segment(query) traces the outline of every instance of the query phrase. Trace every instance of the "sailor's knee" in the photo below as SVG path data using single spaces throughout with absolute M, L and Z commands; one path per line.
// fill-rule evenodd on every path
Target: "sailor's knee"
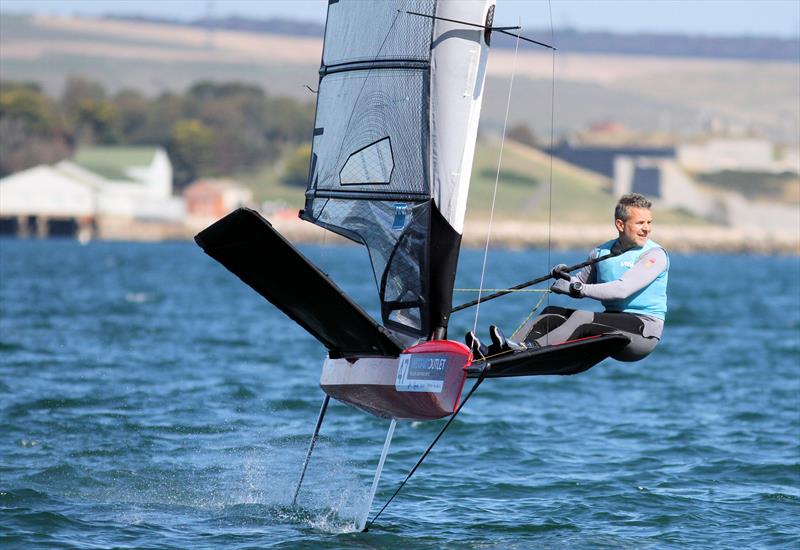
M 655 348 L 659 341 L 657 338 L 634 338 L 629 345 L 624 348 L 619 352 L 611 356 L 614 359 L 623 362 L 633 362 L 641 360 L 650 354 Z
M 574 323 L 591 323 L 594 319 L 594 312 L 581 310 L 575 310 L 569 317 L 570 321 Z

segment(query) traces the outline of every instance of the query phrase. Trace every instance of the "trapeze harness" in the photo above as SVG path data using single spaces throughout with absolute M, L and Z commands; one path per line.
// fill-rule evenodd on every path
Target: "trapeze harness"
M 546 307 L 540 315 L 528 322 L 520 331 L 526 343 L 542 346 L 613 332 L 624 334 L 631 339 L 630 345 L 611 357 L 620 361 L 636 361 L 648 355 L 660 341 L 667 309 L 666 294 L 669 262 L 665 249 L 649 239 L 644 246 L 632 249 L 614 258 L 584 268 L 570 281 L 583 283 L 579 296 L 592 298 L 602 302 L 606 311 L 599 313 L 553 306 Z M 596 258 L 610 253 L 618 243 L 616 239 L 601 245 L 592 251 L 589 258 Z

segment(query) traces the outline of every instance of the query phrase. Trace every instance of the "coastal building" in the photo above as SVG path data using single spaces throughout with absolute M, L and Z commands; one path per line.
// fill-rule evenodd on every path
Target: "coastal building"
M 675 158 L 675 147 L 648 147 L 589 145 L 575 144 L 565 141 L 553 148 L 545 150 L 554 156 L 570 163 L 603 175 L 609 178 L 614 178 L 615 164 L 615 159 L 620 156 L 634 157 L 638 156 L 664 158 Z
M 188 224 L 193 227 L 204 227 L 229 213 L 237 208 L 251 204 L 253 199 L 251 190 L 231 179 L 201 179 L 195 181 L 182 192 L 185 204 Z
M 172 167 L 165 150 L 154 147 L 85 147 L 77 150 L 73 158 L 51 166 L 41 165 L 0 179 L 0 231 L 25 236 L 42 236 L 79 233 L 120 235 L 130 228 L 143 223 L 177 224 L 183 221 L 185 210 L 181 197 L 172 197 Z
M 791 170 L 794 162 L 784 163 L 777 160 L 775 146 L 771 141 L 761 138 L 713 138 L 701 143 L 692 143 L 680 145 L 677 149 L 677 161 L 688 170 L 698 173 L 711 173 L 725 171 L 737 171 L 778 173 Z
M 96 222 L 96 193 L 93 185 L 79 181 L 53 166 L 40 165 L 8 176 L 0 180 L 0 234 L 14 234 L 22 236 L 42 236 L 66 234 L 73 235 L 81 231 L 91 231 Z
M 634 157 L 620 156 L 615 159 L 615 174 L 613 182 L 614 196 L 632 192 L 642 193 L 658 202 L 659 207 L 683 210 L 714 223 L 738 228 L 774 231 L 784 231 L 788 228 L 796 232 L 800 227 L 800 210 L 796 204 L 763 200 L 757 201 L 748 200 L 743 194 L 727 190 L 714 190 L 698 184 L 686 169 L 674 159 L 651 157 Z

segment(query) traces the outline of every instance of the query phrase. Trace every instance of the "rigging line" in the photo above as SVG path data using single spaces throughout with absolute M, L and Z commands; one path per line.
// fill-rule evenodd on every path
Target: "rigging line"
M 555 90 L 555 47 L 551 54 L 552 59 L 551 90 L 551 116 L 549 154 L 549 193 L 548 216 L 548 255 L 547 266 L 549 269 L 552 265 L 551 257 L 552 243 L 552 234 L 553 178 L 553 158 L 554 136 L 554 114 L 555 108 L 554 104 Z M 551 37 L 551 41 L 554 42 L 554 32 L 551 0 L 548 1 Z M 547 305 L 550 306 L 550 298 L 548 294 L 547 299 Z
M 403 13 L 419 16 L 436 20 L 446 21 L 484 29 L 492 32 L 496 31 L 503 34 L 514 37 L 521 40 L 551 49 L 555 49 L 554 47 L 548 44 L 525 37 L 508 31 L 513 30 L 518 30 L 522 28 L 521 26 L 505 26 L 501 27 L 489 26 L 458 20 L 435 16 L 409 11 L 397 10 Z
M 396 10 L 399 12 L 431 19 L 456 23 L 492 31 L 517 30 L 522 28 L 519 26 L 498 27 L 490 26 L 458 20 L 416 12 L 403 10 Z
M 487 363 L 485 363 L 478 378 L 470 390 L 461 402 L 457 409 L 450 417 L 418 460 L 417 462 L 389 499 L 376 514 L 371 521 L 369 521 L 363 531 L 366 532 L 373 524 L 398 494 L 422 463 L 450 425 L 463 408 L 467 402 L 484 380 L 490 367 Z
M 514 331 L 511 335 L 512 338 L 516 336 L 516 335 L 534 315 L 539 309 L 547 297 L 547 294 L 540 297 L 537 303 L 532 309 L 529 315 L 525 319 Z
M 484 288 L 480 289 L 466 288 L 456 288 L 452 291 L 467 292 L 478 292 L 482 291 L 497 292 L 505 292 L 509 293 L 513 292 L 544 293 L 552 292 L 548 289 L 516 289 L 506 288 L 502 289 L 496 288 Z
M 557 49 L 554 46 L 541 42 L 512 33 L 506 31 L 501 28 L 498 29 L 489 29 L 492 30 L 497 30 L 499 33 L 514 37 L 518 39 L 538 45 L 539 45 L 554 51 Z
M 488 228 L 479 287 L 482 289 L 483 287 L 487 262 L 489 245 L 490 241 L 498 186 L 504 148 L 505 137 L 509 113 L 513 87 L 514 77 L 516 70 L 518 49 L 519 47 L 519 37 L 516 43 L 509 86 L 505 116 L 503 125 L 496 177 L 493 193 Z M 479 301 L 477 305 L 472 332 L 476 333 L 480 309 L 480 298 L 483 291 L 479 289 L 478 298 Z
M 512 291 L 524 288 L 544 282 L 556 276 L 551 272 L 546 275 L 524 282 L 514 286 L 507 290 L 503 290 L 495 293 L 484 296 L 466 303 L 461 304 L 452 308 L 450 312 L 454 313 L 483 302 L 498 298 L 508 294 Z M 592 258 L 578 264 L 568 266 L 562 271 L 571 272 L 598 263 L 617 256 L 625 252 L 630 249 L 620 247 L 620 249 L 603 256 Z

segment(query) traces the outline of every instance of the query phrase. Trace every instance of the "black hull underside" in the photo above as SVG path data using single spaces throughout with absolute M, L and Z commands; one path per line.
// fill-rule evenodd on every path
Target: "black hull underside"
M 622 349 L 630 343 L 629 337 L 619 334 L 606 334 L 529 350 L 511 352 L 491 357 L 486 361 L 474 361 L 468 377 L 475 378 L 479 376 L 479 368 L 488 362 L 488 370 L 484 376 L 490 378 L 545 375 L 571 375 L 584 372 Z

